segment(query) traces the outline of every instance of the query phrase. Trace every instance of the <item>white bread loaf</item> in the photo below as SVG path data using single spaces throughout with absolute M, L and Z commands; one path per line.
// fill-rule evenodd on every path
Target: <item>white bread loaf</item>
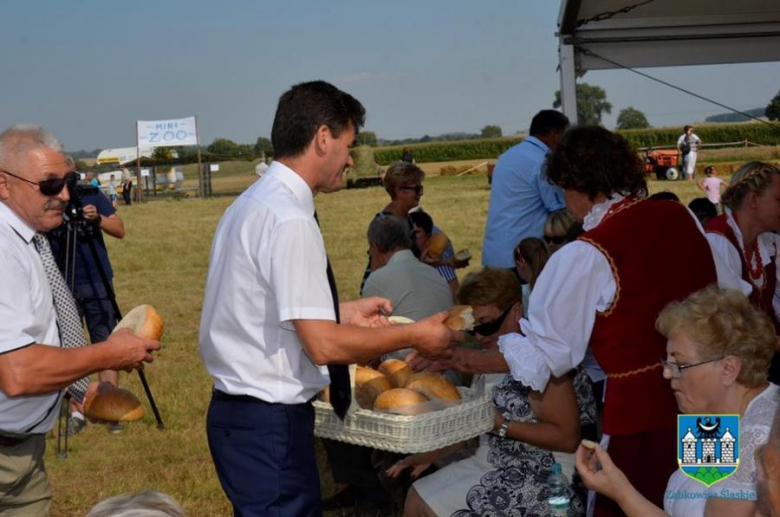
M 387 359 L 379 365 L 378 370 L 382 373 L 387 376 L 394 388 L 403 388 L 406 384 L 408 380 L 412 375 L 413 371 L 407 363 L 398 359 Z
M 84 404 L 86 416 L 92 420 L 116 422 L 125 421 L 133 421 L 141 419 L 144 414 L 144 409 L 140 402 L 133 393 L 123 388 L 116 387 L 106 384 L 101 384 L 95 392 L 90 393 Z
M 428 402 L 427 398 L 419 392 L 413 390 L 402 388 L 396 388 L 384 392 L 377 397 L 374 404 L 374 410 L 388 412 L 400 412 L 404 414 L 417 414 L 426 412 L 429 409 L 422 405 L 418 410 L 414 407 Z
M 164 324 L 162 318 L 152 306 L 148 305 L 141 305 L 136 307 L 124 316 L 114 329 L 115 332 L 123 328 L 130 328 L 136 336 L 146 339 L 159 341 L 162 336 L 164 328 Z
M 450 308 L 448 318 L 442 323 L 453 331 L 465 331 L 472 330 L 474 326 L 474 319 L 471 306 L 465 305 L 458 305 Z
M 382 373 L 371 368 L 358 366 L 356 370 L 355 379 L 355 398 L 361 408 L 366 409 L 372 409 L 376 399 L 381 393 L 393 389 L 390 380 Z
M 411 389 L 425 395 L 428 399 L 435 400 L 454 401 L 461 400 L 461 396 L 457 388 L 449 381 L 441 375 L 436 373 L 425 372 L 413 375 L 405 387 Z

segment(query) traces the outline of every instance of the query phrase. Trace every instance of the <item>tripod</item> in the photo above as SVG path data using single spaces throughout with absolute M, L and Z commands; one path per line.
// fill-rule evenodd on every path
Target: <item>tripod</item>
M 75 292 L 76 263 L 78 252 L 79 239 L 87 244 L 92 260 L 96 267 L 103 287 L 116 317 L 117 322 L 123 318 L 117 302 L 115 293 L 99 255 L 95 241 L 101 231 L 99 226 L 88 221 L 84 217 L 81 199 L 83 195 L 90 187 L 76 186 L 71 193 L 71 200 L 65 211 L 65 223 L 56 231 L 60 242 L 60 247 L 58 251 L 57 262 L 64 274 L 65 279 L 72 292 Z M 69 429 L 68 412 L 64 411 L 65 418 L 64 433 L 64 453 L 62 453 L 63 429 L 62 414 L 58 426 L 57 454 L 59 458 L 67 457 Z M 143 371 L 138 370 L 139 377 L 156 420 L 158 429 L 164 429 L 164 425 L 145 375 Z

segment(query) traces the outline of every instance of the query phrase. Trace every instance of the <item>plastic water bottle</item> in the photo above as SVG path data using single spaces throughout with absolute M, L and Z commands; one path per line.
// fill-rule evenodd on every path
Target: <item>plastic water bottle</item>
M 547 480 L 547 486 L 549 493 L 548 500 L 548 504 L 551 510 L 552 515 L 557 516 L 567 516 L 570 504 L 568 493 L 569 482 L 566 476 L 562 471 L 562 466 L 558 463 L 554 463 L 551 470 L 551 473 Z

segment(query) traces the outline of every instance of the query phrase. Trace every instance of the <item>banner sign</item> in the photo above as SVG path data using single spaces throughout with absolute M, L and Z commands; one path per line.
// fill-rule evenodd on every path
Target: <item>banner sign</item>
M 138 147 L 187 146 L 198 145 L 195 116 L 186 118 L 170 120 L 146 121 L 137 121 Z

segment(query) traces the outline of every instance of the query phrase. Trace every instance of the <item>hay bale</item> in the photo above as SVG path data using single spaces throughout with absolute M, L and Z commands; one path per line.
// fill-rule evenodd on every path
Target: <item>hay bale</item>
M 354 165 L 345 171 L 348 182 L 354 182 L 359 179 L 364 178 L 378 178 L 383 169 L 376 163 L 375 156 L 375 151 L 373 147 L 366 145 L 362 145 L 351 150 L 351 153 Z

